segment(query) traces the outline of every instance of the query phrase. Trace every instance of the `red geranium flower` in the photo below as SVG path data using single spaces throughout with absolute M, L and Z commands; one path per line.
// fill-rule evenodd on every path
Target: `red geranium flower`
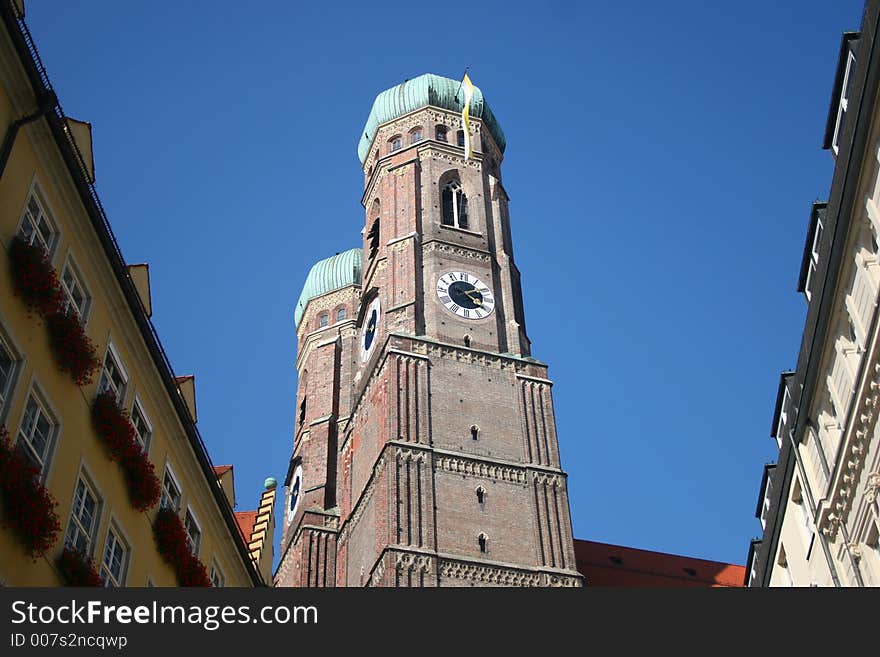
M 61 527 L 59 519 L 55 511 L 57 503 L 51 494 L 39 481 L 39 472 L 11 443 L 5 426 L 0 426 L 0 495 L 2 499 L 3 515 L 0 526 L 13 529 L 32 557 L 36 558 L 44 553 L 54 545 Z

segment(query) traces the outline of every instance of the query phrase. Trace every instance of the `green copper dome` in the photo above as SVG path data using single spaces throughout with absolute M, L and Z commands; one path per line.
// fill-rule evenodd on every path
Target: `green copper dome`
M 362 165 L 368 155 L 379 126 L 428 105 L 434 106 L 460 112 L 464 98 L 460 80 L 455 80 L 432 74 L 424 74 L 380 93 L 375 99 L 358 146 L 358 154 Z M 501 128 L 478 87 L 474 86 L 474 92 L 470 106 L 470 116 L 481 118 L 500 149 L 504 153 L 506 142 Z
M 362 275 L 362 248 L 354 248 L 318 262 L 310 269 L 295 309 L 295 325 L 298 326 L 308 301 L 331 291 L 353 284 L 360 284 Z

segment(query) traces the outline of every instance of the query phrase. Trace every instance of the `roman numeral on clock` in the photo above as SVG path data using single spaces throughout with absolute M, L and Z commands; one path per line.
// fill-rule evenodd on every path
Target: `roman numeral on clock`
M 445 304 L 446 305 L 452 302 L 451 298 L 445 295 L 440 297 L 441 302 Z

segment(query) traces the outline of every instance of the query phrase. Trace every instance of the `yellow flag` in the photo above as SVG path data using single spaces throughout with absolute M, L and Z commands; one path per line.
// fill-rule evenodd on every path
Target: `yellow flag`
M 462 114 L 462 119 L 464 138 L 465 160 L 470 159 L 472 152 L 469 117 L 470 105 L 474 91 L 473 85 L 466 72 L 462 82 L 462 87 L 464 91 L 464 100 Z

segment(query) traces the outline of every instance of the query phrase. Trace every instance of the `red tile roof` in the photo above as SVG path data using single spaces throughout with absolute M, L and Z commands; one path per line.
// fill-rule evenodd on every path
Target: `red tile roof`
M 221 477 L 225 473 L 233 469 L 233 465 L 223 465 L 219 466 L 213 466 L 214 471 L 217 478 Z
M 257 511 L 242 511 L 240 512 L 234 512 L 235 518 L 246 544 L 250 542 L 257 515 Z
M 574 543 L 578 571 L 585 577 L 585 586 L 662 587 L 743 587 L 745 572 L 744 566 L 632 548 L 576 539 Z

